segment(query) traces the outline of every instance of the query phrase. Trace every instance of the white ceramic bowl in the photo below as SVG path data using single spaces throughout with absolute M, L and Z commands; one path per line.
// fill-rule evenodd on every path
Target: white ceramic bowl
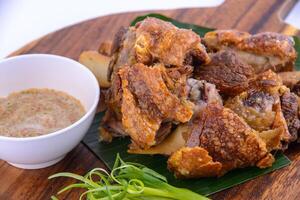
M 11 93 L 31 88 L 48 88 L 63 91 L 79 99 L 85 108 L 86 114 L 79 120 L 70 126 L 56 132 L 40 136 L 23 138 L 8 137 L 0 136 L 0 158 L 6 161 L 12 165 L 20 168 L 31 169 L 43 168 L 54 164 L 61 160 L 69 152 L 82 140 L 93 120 L 96 110 L 99 98 L 100 91 L 98 83 L 94 75 L 85 67 L 79 63 L 68 58 L 53 55 L 39 54 L 28 54 L 5 59 L 0 62 L 0 97 L 4 97 Z

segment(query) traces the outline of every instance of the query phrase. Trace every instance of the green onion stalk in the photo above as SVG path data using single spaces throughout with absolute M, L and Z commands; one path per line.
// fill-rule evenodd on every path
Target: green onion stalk
M 60 190 L 57 194 L 58 195 L 71 189 L 78 188 L 82 188 L 87 190 L 80 195 L 79 199 L 98 200 L 206 200 L 209 198 L 193 192 L 187 189 L 179 188 L 169 185 L 166 178 L 158 173 L 138 163 L 124 162 L 118 154 L 113 168 L 110 173 L 101 168 L 96 168 L 88 172 L 84 177 L 76 174 L 65 172 L 55 174 L 49 177 L 49 179 L 60 177 L 69 177 L 77 180 L 80 182 L 69 185 Z M 52 196 L 52 200 L 58 200 L 57 196 Z

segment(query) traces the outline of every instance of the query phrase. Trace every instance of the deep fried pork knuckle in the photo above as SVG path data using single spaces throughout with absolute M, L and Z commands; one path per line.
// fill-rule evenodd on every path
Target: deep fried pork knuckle
M 190 132 L 186 142 L 186 147 L 183 148 L 172 154 L 168 161 L 169 169 L 175 172 L 176 176 L 180 178 L 195 178 L 211 176 L 220 176 L 233 169 L 251 166 L 257 166 L 261 168 L 271 166 L 274 161 L 273 157 L 269 152 L 264 141 L 258 136 L 257 132 L 253 129 L 241 118 L 231 110 L 223 107 L 217 104 L 209 104 L 199 115 L 189 122 Z
M 288 36 L 277 33 L 267 32 L 251 35 L 249 33 L 232 30 L 215 30 L 217 31 L 208 32 L 204 37 L 204 42 L 207 47 L 212 51 L 229 50 L 235 51 L 235 52 L 241 60 L 247 63 L 252 66 L 256 73 L 264 72 L 269 69 L 271 69 L 277 72 L 282 71 L 289 71 L 293 70 L 297 54 L 294 48 L 294 42 L 293 38 Z
M 131 27 L 119 29 L 111 48 L 112 57 L 109 64 L 108 79 L 110 86 L 105 95 L 107 110 L 102 120 L 100 130 L 101 139 L 109 142 L 115 137 L 129 136 L 132 142 L 129 147 L 129 152 L 139 154 L 162 154 L 168 156 L 168 169 L 173 172 L 177 178 L 195 178 L 215 176 L 221 176 L 233 169 L 254 166 L 261 168 L 270 167 L 275 160 L 272 154 L 274 150 L 284 150 L 289 143 L 297 140 L 300 127 L 299 112 L 299 106 L 300 84 L 297 73 L 291 82 L 287 73 L 279 75 L 274 72 L 292 71 L 297 56 L 292 38 L 281 34 L 268 32 L 252 35 L 248 33 L 234 30 L 218 30 L 207 33 L 202 40 L 197 34 L 190 30 L 182 29 L 176 27 L 170 23 L 154 18 L 147 18 Z M 284 85 L 280 76 L 284 78 L 284 83 L 290 84 L 289 88 Z
M 281 108 L 288 127 L 289 132 L 291 136 L 291 141 L 295 141 L 298 137 L 298 131 L 300 128 L 299 112 L 299 108 L 298 99 L 297 95 L 291 92 L 287 91 L 280 97 L 281 101 Z
M 250 79 L 254 77 L 254 72 L 252 67 L 238 58 L 236 54 L 232 51 L 225 51 L 223 50 L 216 53 L 211 53 L 211 62 L 205 65 L 198 68 L 195 68 L 194 75 L 197 79 L 201 80 L 205 80 L 213 84 L 215 84 L 221 95 L 226 96 L 234 96 L 240 93 L 248 88 Z
M 187 95 L 185 91 L 185 85 L 180 83 L 182 81 L 186 82 L 187 74 L 182 74 L 182 71 L 175 72 L 174 70 L 171 72 L 162 65 L 158 64 L 152 67 L 149 67 L 142 64 L 136 64 L 134 65 L 121 67 L 118 71 L 116 78 L 112 79 L 117 83 L 112 82 L 112 87 L 107 99 L 108 109 L 107 113 L 112 112 L 121 123 L 124 131 L 130 136 L 133 142 L 132 148 L 148 148 L 153 145 L 157 144 L 156 138 L 159 138 L 157 132 L 160 128 L 161 123 L 165 122 L 182 123 L 189 121 L 193 114 L 193 110 L 194 104 L 187 100 Z M 189 73 L 188 69 L 183 71 Z M 113 89 L 115 85 L 118 89 Z M 108 124 L 105 120 L 103 124 Z
M 166 67 L 175 66 L 191 65 L 194 63 L 208 63 L 210 59 L 205 48 L 201 43 L 201 39 L 197 34 L 190 30 L 184 29 L 180 29 L 168 22 L 163 21 L 156 18 L 146 18 L 146 19 L 138 23 L 134 27 L 130 27 L 127 29 L 121 29 L 116 36 L 113 46 L 115 53 L 110 64 L 110 70 L 109 77 L 111 77 L 113 71 L 126 64 L 131 65 L 137 63 L 141 63 L 147 65 L 151 65 L 154 63 L 163 63 Z
M 288 143 L 294 140 L 294 136 L 289 132 L 287 123 L 283 113 L 282 106 L 280 99 L 283 94 L 289 92 L 289 89 L 283 85 L 279 76 L 270 70 L 257 76 L 257 78 L 251 83 L 251 87 L 248 88 L 248 90 L 228 100 L 225 104 L 225 106 L 231 109 L 241 117 L 255 130 L 260 132 L 261 137 L 264 138 L 270 150 L 283 148 L 282 143 Z M 285 102 L 285 107 L 288 107 Z

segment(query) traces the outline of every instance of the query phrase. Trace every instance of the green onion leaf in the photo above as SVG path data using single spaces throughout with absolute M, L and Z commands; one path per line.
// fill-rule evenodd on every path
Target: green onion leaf
M 128 200 L 143 199 L 147 200 L 156 199 L 185 200 L 185 199 L 202 200 L 206 200 L 207 198 L 189 190 L 175 187 L 168 184 L 166 178 L 158 173 L 142 165 L 135 163 L 127 163 L 122 160 L 118 154 L 111 173 L 101 168 L 95 168 L 83 176 L 65 172 L 56 174 L 49 177 L 49 179 L 60 177 L 72 178 L 81 182 L 67 186 L 59 191 L 58 194 L 60 194 L 71 189 L 78 188 L 82 188 L 87 190 L 80 195 L 80 200 L 86 197 L 91 200 Z M 53 196 L 53 200 L 57 200 L 57 198 Z

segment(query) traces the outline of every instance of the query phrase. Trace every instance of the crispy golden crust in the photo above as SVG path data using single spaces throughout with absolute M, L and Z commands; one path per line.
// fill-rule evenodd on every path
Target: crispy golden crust
M 231 45 L 235 46 L 245 39 L 251 36 L 249 33 L 236 30 L 215 30 L 217 31 L 212 31 L 205 34 L 204 39 L 205 45 L 210 49 L 215 50 L 219 50 L 223 49 L 223 46 L 231 46 Z
M 241 117 L 254 129 L 259 132 L 259 134 L 267 144 L 269 150 L 279 149 L 283 148 L 281 142 L 284 141 L 288 142 L 292 139 L 288 131 L 287 125 L 282 113 L 280 105 L 279 97 L 271 95 L 268 93 L 260 91 L 252 91 L 249 93 L 245 92 L 229 100 L 225 104 L 225 106 L 231 109 Z
M 117 72 L 119 68 L 125 65 L 131 65 L 136 63 L 135 53 L 134 49 L 134 45 L 136 40 L 136 35 L 135 31 L 133 27 L 128 28 L 130 29 L 125 29 L 123 28 L 116 34 L 112 49 L 113 53 L 113 55 L 109 65 L 108 74 L 108 80 L 112 80 L 114 76 Z
M 211 54 L 211 62 L 206 65 L 200 67 L 195 69 L 194 74 L 195 78 L 201 80 L 205 80 L 211 83 L 215 84 L 221 95 L 232 96 L 236 95 L 243 91 L 247 89 L 249 85 L 249 80 L 254 76 L 254 72 L 252 67 L 238 59 L 237 55 L 232 51 L 219 51 L 219 52 Z
M 276 33 L 269 32 L 261 33 L 255 35 L 251 35 L 247 33 L 234 30 L 217 30 L 212 32 L 207 33 L 204 37 L 204 42 L 210 51 L 218 51 L 223 49 L 227 50 L 230 49 L 236 52 L 240 59 L 249 64 L 253 67 L 256 73 L 263 72 L 269 69 L 276 71 L 289 71 L 293 70 L 295 59 L 296 61 L 297 54 L 294 48 L 294 42 L 292 38 L 288 36 Z
M 193 67 L 189 66 L 177 67 L 170 68 L 166 68 L 162 65 L 158 65 L 157 63 L 156 67 L 160 68 L 161 74 L 164 81 L 167 87 L 171 92 L 173 94 L 179 97 L 180 98 L 186 98 L 188 93 L 186 85 L 187 85 L 187 81 L 188 77 L 192 74 L 193 70 Z
M 284 59 L 288 58 L 291 60 L 295 60 L 297 55 L 297 54 L 294 48 L 294 43 L 293 39 L 289 36 L 283 35 L 278 33 L 270 32 L 263 32 L 265 33 L 260 33 L 244 39 L 241 43 L 239 43 L 237 47 L 238 49 L 253 52 L 257 54 L 265 54 L 273 56 L 277 56 L 282 59 Z
M 280 98 L 281 102 L 281 106 L 282 112 L 287 124 L 289 132 L 291 136 L 291 141 L 295 141 L 298 137 L 298 131 L 300 128 L 300 121 L 298 116 L 299 110 L 298 99 L 297 95 L 289 91 L 286 91 Z
M 124 65 L 132 65 L 138 63 L 149 65 L 159 62 L 167 66 L 174 66 L 181 67 L 185 65 L 190 65 L 194 63 L 208 63 L 210 59 L 205 48 L 201 43 L 201 39 L 197 34 L 190 30 L 184 29 L 179 29 L 170 23 L 154 18 L 148 18 L 134 26 L 127 29 L 123 28 L 116 34 L 112 47 L 113 56 L 109 66 L 108 79 L 111 80 L 113 72 L 116 72 L 118 68 Z
M 278 93 L 280 90 L 280 88 L 285 88 L 283 85 L 281 78 L 275 73 L 271 70 L 268 70 L 264 72 L 257 75 L 256 78 L 251 81 L 249 89 L 251 90 L 252 89 L 266 91 L 272 94 L 274 93 L 278 94 Z
M 199 146 L 207 150 L 213 158 L 213 160 L 222 163 L 222 170 L 219 176 L 234 168 L 241 168 L 254 165 L 269 154 L 267 150 L 266 145 L 257 135 L 257 132 L 249 127 L 247 123 L 230 109 L 214 105 L 209 105 L 201 115 L 193 121 L 193 126 L 197 127 L 196 130 L 192 130 L 192 134 L 197 134 L 198 127 L 203 127 L 201 133 L 199 136 Z M 186 145 L 191 145 L 189 140 Z
M 232 169 L 253 166 L 264 167 L 271 166 L 274 161 L 273 156 L 269 153 L 265 142 L 258 136 L 257 132 L 249 127 L 246 122 L 231 110 L 216 104 L 210 104 L 189 123 L 189 132 L 187 138 L 186 147 L 175 152 L 168 160 L 168 167 L 170 170 L 175 172 L 176 177 L 183 178 L 192 178 L 212 176 L 221 176 Z
M 274 128 L 276 129 L 271 129 L 266 131 L 258 132 L 258 136 L 266 143 L 267 150 L 270 151 L 274 150 L 275 149 L 281 149 L 282 147 L 281 141 L 282 139 L 282 132 L 283 132 L 282 128 Z
M 220 50 L 227 46 L 228 47 L 235 47 L 236 49 L 243 50 L 251 52 L 258 54 L 265 54 L 275 56 L 282 58 L 286 58 L 287 57 L 291 59 L 291 60 L 295 60 L 297 55 L 295 50 L 293 46 L 294 46 L 294 42 L 292 38 L 288 36 L 281 34 L 272 32 L 268 32 L 260 33 L 253 35 L 248 34 L 250 33 L 234 30 L 218 30 L 210 32 L 205 34 L 204 39 L 205 43 L 209 48 L 214 49 Z
M 162 74 L 164 73 L 162 65 L 157 65 L 153 67 L 148 67 L 142 64 L 137 64 L 130 67 L 121 68 L 119 72 L 122 80 L 128 80 L 128 86 L 130 90 L 134 95 L 139 107 L 152 118 L 159 117 L 162 119 L 172 120 L 183 123 L 188 121 L 192 117 L 193 111 L 193 105 L 184 98 L 180 99 L 169 90 L 163 79 Z M 128 73 L 127 77 L 126 78 L 125 73 Z
M 132 93 L 128 88 L 128 79 L 122 80 L 122 84 L 123 96 L 121 109 L 122 117 L 122 124 L 125 130 L 130 136 L 134 144 L 141 148 L 147 148 L 155 144 L 155 138 L 156 132 L 159 128 L 161 121 L 161 119 L 157 117 L 155 118 L 151 118 L 140 109 L 137 104 Z
M 281 141 L 282 141 L 288 144 L 289 143 L 295 140 L 294 136 L 289 132 L 287 122 L 284 117 L 282 110 L 282 108 L 280 104 L 276 104 L 275 106 L 274 104 L 274 110 L 276 113 L 275 117 L 274 122 L 271 128 L 274 129 L 281 129 Z M 284 151 L 287 147 L 288 146 L 283 146 L 282 148 Z
M 187 93 L 185 87 L 187 77 L 190 71 L 179 68 L 167 69 L 160 64 L 150 67 L 139 63 L 131 66 L 123 66 L 119 68 L 116 75 L 113 76 L 112 85 L 108 92 L 107 97 L 108 110 L 107 113 L 108 117 L 104 117 L 102 125 L 108 131 L 112 129 L 123 130 L 120 135 L 129 135 L 133 143 L 130 148 L 137 148 L 146 149 L 156 144 L 166 137 L 171 130 L 171 125 L 168 129 L 164 129 L 160 126 L 163 122 L 184 123 L 190 120 L 193 114 L 193 110 L 194 104 L 187 100 Z M 121 123 L 122 129 L 116 125 Z
M 265 93 L 261 91 L 251 91 L 247 92 L 244 92 L 237 96 L 233 98 L 226 101 L 225 106 L 231 109 L 244 119 L 251 127 L 258 131 L 262 131 L 269 130 L 273 125 L 276 113 L 273 109 L 273 105 L 279 103 L 279 98 L 275 99 L 271 94 Z
M 157 60 L 165 65 L 182 66 L 185 62 L 186 56 L 191 56 L 197 60 L 203 63 L 207 63 L 209 61 L 209 57 L 205 51 L 205 47 L 201 45 L 201 39 L 197 34 L 190 30 L 184 29 L 180 29 L 168 22 L 165 22 L 156 18 L 147 18 L 136 25 L 136 35 L 137 39 L 134 47 L 135 49 L 137 61 L 141 63 L 147 64 L 151 63 L 156 60 Z
M 206 150 L 200 147 L 194 147 L 192 148 L 188 147 L 184 147 L 182 148 L 171 155 L 168 160 L 168 168 L 169 170 L 174 172 L 176 177 L 179 178 L 192 178 L 211 177 L 218 176 L 220 173 L 222 166 L 223 165 L 219 162 L 214 162 L 211 157 Z
M 257 76 L 257 78 L 251 82 L 251 87 L 248 88 L 248 90 L 238 95 L 233 98 L 226 101 L 225 106 L 231 109 L 241 117 L 254 129 L 263 133 L 259 133 L 268 145 L 268 149 L 272 150 L 275 149 L 282 149 L 281 141 L 289 142 L 293 139 L 288 130 L 287 124 L 282 112 L 281 104 L 280 99 L 281 95 L 288 90 L 284 85 L 283 87 L 281 80 L 278 75 L 273 72 L 269 70 Z
M 221 176 L 232 169 L 253 166 L 264 168 L 272 165 L 274 158 L 270 152 L 275 149 L 282 149 L 282 143 L 293 140 L 287 128 L 293 131 L 293 137 L 300 126 L 298 116 L 299 112 L 295 98 L 283 84 L 281 78 L 269 69 L 277 71 L 291 70 L 296 57 L 296 53 L 293 47 L 293 42 L 289 37 L 274 33 L 263 33 L 255 35 L 233 30 L 223 30 L 215 31 L 205 34 L 204 43 L 212 54 L 208 56 L 199 36 L 190 30 L 179 29 L 170 23 L 153 18 L 147 18 L 133 27 L 120 31 L 112 47 L 114 54 L 110 64 L 109 76 L 112 84 L 107 94 L 106 100 L 108 107 L 102 126 L 102 138 L 110 142 L 113 136 L 130 136 L 132 141 L 130 152 L 151 154 L 162 153 L 168 155 L 172 154 L 168 161 L 168 168 L 179 178 L 195 178 L 213 176 Z M 223 97 L 230 98 L 223 108 L 219 90 Z M 167 137 L 175 126 L 178 126 L 174 134 Z
M 296 85 L 300 80 L 300 71 L 294 71 L 290 72 L 282 72 L 278 73 L 278 74 L 282 80 L 283 84 L 284 85 L 292 89 L 294 85 Z
M 272 166 L 272 165 L 275 161 L 275 159 L 273 155 L 269 153 L 270 154 L 268 154 L 256 164 L 257 167 L 262 168 L 266 168 Z

